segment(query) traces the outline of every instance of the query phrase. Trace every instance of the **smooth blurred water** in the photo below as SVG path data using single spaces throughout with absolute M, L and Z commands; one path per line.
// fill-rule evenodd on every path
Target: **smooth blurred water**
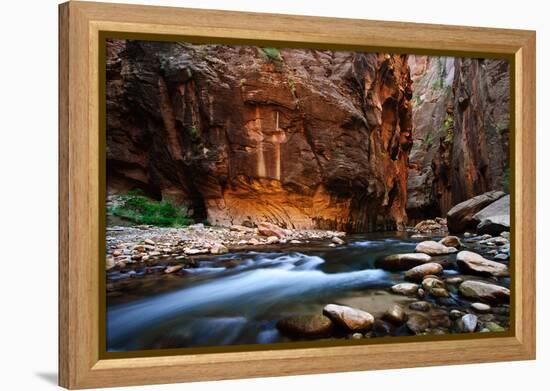
M 323 306 L 329 303 L 342 301 L 346 298 L 360 296 L 377 289 L 386 288 L 399 281 L 399 275 L 374 268 L 374 259 L 385 255 L 413 251 L 417 242 L 402 235 L 398 237 L 362 236 L 349 237 L 346 245 L 330 249 L 327 244 L 284 246 L 278 252 L 247 252 L 215 256 L 200 261 L 197 268 L 185 270 L 183 275 L 174 282 L 174 276 L 166 276 L 170 281 L 170 291 L 158 294 L 154 288 L 140 293 L 141 297 L 131 301 L 113 300 L 109 302 L 107 316 L 107 343 L 109 352 L 160 348 L 210 346 L 233 344 L 269 343 L 288 340 L 275 329 L 275 323 L 281 318 L 294 314 L 321 313 Z M 164 284 L 162 278 L 154 284 Z

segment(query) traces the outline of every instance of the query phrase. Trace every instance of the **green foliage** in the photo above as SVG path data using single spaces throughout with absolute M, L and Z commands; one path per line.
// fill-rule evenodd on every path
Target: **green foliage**
M 192 138 L 193 139 L 195 140 L 199 138 L 200 136 L 200 132 L 199 128 L 195 125 L 193 125 L 189 127 L 189 132 Z
M 510 169 L 508 166 L 504 171 L 502 181 L 501 183 L 505 190 L 509 190 L 510 186 Z
M 509 128 L 509 124 L 505 122 L 498 122 L 495 127 L 496 127 L 497 132 L 501 135 L 503 135 Z
M 267 56 L 270 60 L 278 62 L 282 62 L 283 60 L 279 50 L 277 48 L 269 47 L 263 47 L 265 48 L 261 48 L 263 53 Z
M 107 212 L 116 216 L 128 219 L 138 224 L 144 224 L 158 226 L 164 226 L 179 227 L 188 225 L 195 222 L 187 216 L 187 209 L 184 207 L 178 207 L 168 202 L 152 200 L 143 195 L 142 190 L 132 190 L 125 195 L 121 196 L 118 205 L 108 210 Z
M 415 109 L 419 107 L 424 102 L 422 98 L 418 95 L 417 94 L 414 98 L 413 103 L 413 109 Z
M 425 137 L 422 142 L 423 146 L 428 147 L 426 148 L 431 148 L 431 147 L 433 144 L 434 137 L 431 133 L 427 133 Z
M 454 127 L 454 120 L 452 116 L 447 116 L 447 117 L 444 121 L 442 126 L 442 130 L 446 131 Z

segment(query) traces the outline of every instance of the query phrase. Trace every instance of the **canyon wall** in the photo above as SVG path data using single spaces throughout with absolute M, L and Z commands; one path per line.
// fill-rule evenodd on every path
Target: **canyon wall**
M 413 127 L 414 143 L 410 157 L 410 168 L 408 180 L 408 193 L 407 212 L 411 220 L 444 215 L 452 206 L 469 198 L 491 190 L 502 190 L 508 192 L 509 156 L 510 69 L 507 60 L 418 56 L 412 56 L 408 58 L 413 82 Z
M 280 49 L 243 46 L 203 45 L 138 41 L 109 40 L 107 50 L 107 173 L 109 193 L 125 192 L 133 188 L 143 189 L 150 196 L 187 205 L 195 218 L 206 218 L 214 226 L 268 221 L 290 228 L 321 228 L 359 232 L 396 229 L 406 224 L 407 178 L 412 135 L 411 81 L 407 56 L 303 49 Z

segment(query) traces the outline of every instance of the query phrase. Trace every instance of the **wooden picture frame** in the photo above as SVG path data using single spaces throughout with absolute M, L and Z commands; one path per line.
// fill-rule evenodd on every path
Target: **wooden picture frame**
M 59 190 L 59 384 L 69 389 L 303 374 L 531 359 L 535 358 L 535 33 L 530 31 L 281 15 L 97 3 L 72 1 L 59 6 Z M 425 341 L 421 337 L 414 341 L 336 346 L 250 351 L 241 351 L 150 357 L 104 358 L 99 349 L 101 316 L 98 298 L 103 270 L 98 261 L 103 250 L 100 215 L 100 195 L 105 185 L 100 180 L 103 167 L 100 130 L 99 75 L 100 36 L 104 31 L 172 36 L 193 36 L 228 42 L 232 40 L 255 40 L 294 44 L 315 45 L 328 44 L 367 49 L 374 48 L 392 51 L 413 51 L 417 53 L 486 54 L 502 55 L 513 62 L 513 100 L 516 109 L 511 114 L 514 129 L 512 145 L 514 200 L 512 210 L 513 228 L 511 242 L 514 250 L 512 302 L 513 331 L 505 337 Z

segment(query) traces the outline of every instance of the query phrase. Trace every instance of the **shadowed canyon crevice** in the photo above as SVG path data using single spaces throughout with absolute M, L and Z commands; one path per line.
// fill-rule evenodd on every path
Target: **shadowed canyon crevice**
M 282 49 L 236 46 L 109 40 L 107 47 L 107 167 L 109 193 L 123 193 L 133 188 L 140 188 L 151 197 L 186 205 L 195 220 L 207 219 L 211 225 L 244 224 L 267 221 L 289 228 L 316 228 L 360 232 L 399 229 L 412 220 L 442 215 L 456 203 L 489 190 L 503 189 L 508 165 L 509 99 L 509 68 L 505 61 L 297 49 Z

